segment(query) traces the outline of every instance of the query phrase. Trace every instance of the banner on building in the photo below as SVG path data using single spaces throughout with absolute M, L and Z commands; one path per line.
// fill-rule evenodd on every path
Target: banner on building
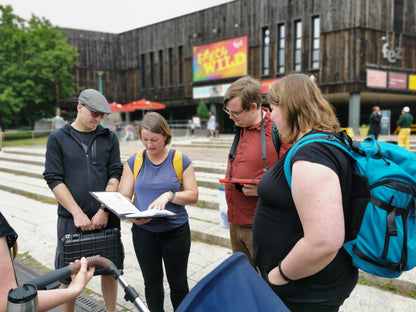
M 367 69 L 367 87 L 387 88 L 387 72 L 385 71 L 373 70 Z
M 262 80 L 261 82 L 261 86 L 262 94 L 266 94 L 269 90 L 273 84 L 279 80 L 281 79 L 279 78 L 274 78 L 276 79 L 272 79 Z
M 223 97 L 225 93 L 230 86 L 232 84 L 220 84 L 216 85 L 212 85 L 199 87 L 194 87 L 193 90 L 193 99 L 202 99 L 219 97 Z
M 220 79 L 247 75 L 248 36 L 243 36 L 231 39 L 193 47 L 193 81 L 202 81 Z
M 389 72 L 389 88 L 398 89 L 407 89 L 407 74 L 393 72 Z
M 416 90 L 416 75 L 409 74 L 409 82 L 408 86 L 409 90 Z

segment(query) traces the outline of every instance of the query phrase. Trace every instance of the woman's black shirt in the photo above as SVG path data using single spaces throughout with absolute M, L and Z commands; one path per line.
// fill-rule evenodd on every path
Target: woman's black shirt
M 253 236 L 254 262 L 259 268 L 263 277 L 267 280 L 267 273 L 278 265 L 295 245 L 297 241 L 303 237 L 303 230 L 284 172 L 284 163 L 287 153 L 277 161 L 278 162 L 265 173 L 258 186 L 258 192 L 259 198 L 253 224 Z M 290 283 L 286 286 L 280 286 L 278 294 L 282 299 L 286 298 L 292 301 L 313 301 L 323 297 L 328 298 L 341 298 L 346 292 L 350 293 L 351 289 L 356 283 L 358 275 L 357 269 L 353 267 L 350 256 L 341 248 L 334 260 L 321 271 L 311 276 Z M 314 142 L 303 146 L 297 150 L 292 162 L 299 160 L 304 160 L 324 165 L 330 168 L 339 176 L 344 208 L 348 206 L 348 201 L 351 193 L 352 167 L 350 160 L 346 154 L 330 144 Z

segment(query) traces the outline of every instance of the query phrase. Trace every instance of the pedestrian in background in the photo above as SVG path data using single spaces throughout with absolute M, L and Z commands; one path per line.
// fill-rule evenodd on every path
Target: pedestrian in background
M 410 142 L 411 126 L 413 121 L 413 117 L 410 113 L 410 108 L 406 106 L 402 109 L 402 113 L 396 124 L 398 126 L 400 126 L 400 129 L 398 137 L 398 145 L 407 149 L 410 150 Z
M 380 128 L 381 120 L 381 112 L 379 107 L 378 106 L 374 106 L 372 110 L 372 113 L 369 118 L 369 123 L 370 127 L 369 132 L 370 135 L 374 135 L 375 139 L 377 140 L 380 133 L 381 127 Z
M 114 125 L 115 127 L 115 131 L 118 138 L 120 138 L 123 127 L 121 120 L 117 120 Z
M 170 298 L 175 311 L 189 291 L 187 276 L 187 270 L 191 240 L 188 215 L 184 205 L 196 203 L 198 199 L 198 189 L 194 169 L 190 160 L 187 156 L 182 154 L 182 181 L 180 181 L 173 164 L 175 151 L 168 147 L 171 141 L 171 131 L 165 119 L 159 113 L 154 112 L 146 114 L 140 124 L 138 134 L 145 147 L 142 157 L 142 165 L 137 176 L 134 176 L 134 170 L 136 154 L 132 155 L 125 163 L 119 192 L 131 201 L 134 194 L 133 204 L 141 211 L 152 209 L 162 210 L 166 209 L 177 214 L 177 216 L 139 219 L 133 219 L 132 234 L 135 252 L 144 278 L 146 303 L 151 312 L 164 311 L 163 266 L 165 270 L 170 289 Z
M 216 126 L 216 119 L 214 114 L 210 110 L 209 114 L 210 116 L 207 123 L 208 136 L 211 138 L 214 138 L 215 134 Z
M 335 146 L 320 142 L 311 142 L 300 147 L 291 161 L 292 182 L 290 187 L 285 179 L 284 164 L 288 152 L 264 174 L 259 183 L 258 188 L 259 199 L 253 225 L 254 262 L 259 268 L 262 276 L 272 289 L 283 301 L 292 312 L 307 312 L 311 311 L 336 312 L 354 288 L 358 279 L 358 269 L 353 266 L 351 257 L 342 247 L 345 239 L 344 212 L 350 200 L 353 168 L 349 156 Z M 283 140 L 287 143 L 293 143 L 316 132 L 336 136 L 340 128 L 334 109 L 323 97 L 317 85 L 305 74 L 292 74 L 281 79 L 272 86 L 267 95 L 267 99 L 272 109 L 271 118 L 278 127 Z
M 273 165 L 279 158 L 273 142 L 272 133 L 273 122 L 270 118 L 270 112 L 268 108 L 262 106 L 262 94 L 260 81 L 251 77 L 243 77 L 231 84 L 224 96 L 224 111 L 234 123 L 237 128 L 239 138 L 235 154 L 229 156 L 226 174 L 226 178 L 248 179 L 257 180 L 261 178 L 265 171 Z M 231 245 L 233 253 L 240 252 L 246 254 L 253 268 L 252 223 L 258 200 L 256 184 L 241 184 L 227 183 L 225 187 L 226 199 L 228 207 L 228 217 Z M 266 151 L 265 149 L 266 162 L 263 157 L 262 138 L 262 127 L 264 132 Z M 285 153 L 289 146 L 283 144 L 280 153 Z
M 52 119 L 52 123 L 51 125 L 53 130 L 58 130 L 63 127 L 65 122 L 61 115 L 60 111 L 57 111 L 56 116 Z
M 123 139 L 123 141 L 127 141 L 129 139 L 134 140 L 133 129 L 133 124 L 134 123 L 130 122 L 125 126 L 125 135 Z
M 115 134 L 107 128 L 102 127 L 100 123 L 106 114 L 110 114 L 111 110 L 107 100 L 101 93 L 93 89 L 86 89 L 80 93 L 77 106 L 77 116 L 74 122 L 52 133 L 48 138 L 45 163 L 45 170 L 43 174 L 58 203 L 57 240 L 57 246 L 55 262 L 55 270 L 64 267 L 64 258 L 63 239 L 66 234 L 89 233 L 96 230 L 120 228 L 120 218 L 105 209 L 89 192 L 94 191 L 118 191 L 123 166 L 120 160 L 119 142 Z M 117 281 L 110 275 L 101 275 L 101 281 L 102 291 L 107 311 L 116 311 Z M 61 306 L 61 311 L 74 311 L 75 299 Z M 70 281 L 62 281 L 61 288 L 66 288 Z M 124 255 L 119 255 L 122 260 Z

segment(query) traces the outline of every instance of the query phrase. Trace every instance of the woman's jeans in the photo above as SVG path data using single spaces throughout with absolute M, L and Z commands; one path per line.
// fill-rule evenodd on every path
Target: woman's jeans
M 162 259 L 164 264 L 168 281 L 170 288 L 170 295 L 172 304 L 175 310 L 179 305 L 189 291 L 187 276 L 187 269 L 191 239 L 189 223 L 187 222 L 179 227 L 169 231 L 156 233 L 144 230 L 139 226 L 133 225 L 132 230 L 133 243 L 136 255 L 144 278 L 146 303 L 150 311 L 154 312 L 163 311 L 164 301 L 163 274 Z

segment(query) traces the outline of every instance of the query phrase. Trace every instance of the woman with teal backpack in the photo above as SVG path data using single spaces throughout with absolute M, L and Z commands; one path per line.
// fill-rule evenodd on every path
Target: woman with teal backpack
M 284 170 L 284 163 L 288 153 L 284 154 L 263 176 L 258 185 L 259 198 L 253 224 L 254 261 L 264 279 L 292 312 L 317 311 L 336 312 L 354 288 L 358 278 L 358 270 L 354 268 L 349 254 L 342 248 L 345 237 L 344 213 L 350 199 L 352 179 L 352 164 L 348 156 L 336 147 L 326 143 L 314 142 L 300 147 L 291 161 L 292 179 L 292 188 L 288 185 Z M 340 127 L 333 108 L 323 97 L 318 87 L 308 76 L 301 74 L 293 74 L 281 79 L 272 86 L 267 96 L 272 111 L 271 118 L 278 128 L 283 141 L 288 144 L 295 143 L 302 138 L 318 133 L 337 135 Z

